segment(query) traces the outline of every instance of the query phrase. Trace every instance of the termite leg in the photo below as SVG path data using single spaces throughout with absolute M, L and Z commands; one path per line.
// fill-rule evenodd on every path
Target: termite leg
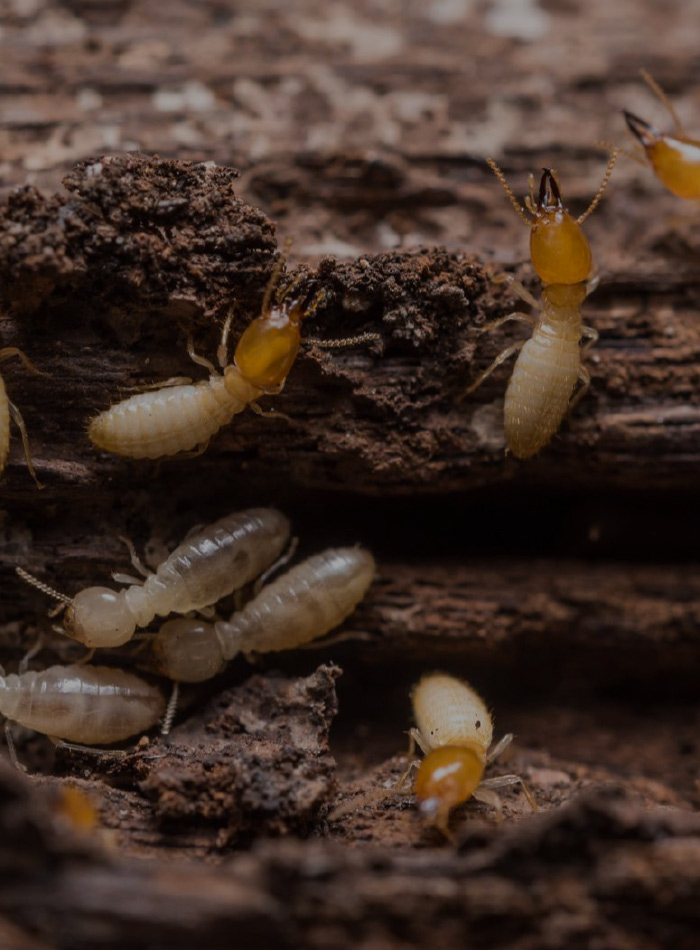
M 588 352 L 595 344 L 599 339 L 599 333 L 595 328 L 587 326 L 582 326 L 582 337 L 586 339 L 587 342 L 581 347 L 581 353 L 584 354 Z
M 44 645 L 44 633 L 39 633 L 36 638 L 34 643 L 21 659 L 18 665 L 18 673 L 21 675 L 27 671 L 30 661 L 40 652 Z
M 269 578 L 290 561 L 296 552 L 298 545 L 299 537 L 293 537 L 290 541 L 286 552 L 279 557 L 275 562 L 260 575 L 255 582 L 253 588 L 253 596 L 257 596 L 260 591 Z
M 16 749 L 14 739 L 12 735 L 10 722 L 6 722 L 4 727 L 6 746 L 7 746 L 8 754 L 13 765 L 17 770 L 26 774 L 28 770 L 20 761 Z
M 587 392 L 590 386 L 591 381 L 589 372 L 586 368 L 582 366 L 579 371 L 579 379 L 582 385 L 570 402 L 567 412 L 567 414 L 572 412 Z
M 372 639 L 372 635 L 365 631 L 343 631 L 343 632 L 304 644 L 300 645 L 295 649 L 306 650 L 322 649 L 350 641 L 355 641 L 370 642 Z
M 228 363 L 228 339 L 234 314 L 233 308 L 228 313 L 223 325 L 222 333 L 219 345 L 217 349 L 217 360 L 221 369 L 225 369 Z
M 536 322 L 536 318 L 531 315 L 516 311 L 508 314 L 481 327 L 478 331 L 480 335 L 491 331 L 509 322 L 513 321 L 520 322 L 529 326 L 532 328 Z
M 26 356 L 23 351 L 16 347 L 5 347 L 0 350 L 0 363 L 15 357 L 19 358 L 25 368 L 36 375 L 46 376 L 47 374 L 37 368 L 35 364 Z
M 39 480 L 31 458 L 29 442 L 27 431 L 23 418 L 17 407 L 8 399 L 8 403 L 11 416 L 20 433 L 28 469 L 39 490 L 45 487 Z
M 172 377 L 164 381 L 160 381 L 149 384 L 145 386 L 136 386 L 129 389 L 129 391 L 133 391 L 137 393 L 141 393 L 169 388 L 181 385 L 191 384 L 193 381 L 191 377 L 180 376 L 178 377 Z
M 493 808 L 497 813 L 498 818 L 502 818 L 503 808 L 500 796 L 496 792 L 491 789 L 483 787 L 483 782 L 474 792 L 472 797 L 476 800 Z
M 48 738 L 54 743 L 57 748 L 66 749 L 70 751 L 75 751 L 96 756 L 111 756 L 124 757 L 130 754 L 130 750 L 123 750 L 103 749 L 72 742 L 49 736 Z
M 415 756 L 416 744 L 420 747 L 424 754 L 427 754 L 425 745 L 421 733 L 417 728 L 413 727 L 408 731 L 409 739 L 409 747 L 407 752 L 408 764 L 406 768 L 394 786 L 394 790 L 398 792 L 406 786 L 409 776 L 416 763 Z
M 495 369 L 521 349 L 527 341 L 519 341 L 502 351 L 489 367 L 479 375 L 473 384 L 468 387 L 464 394 L 463 398 L 474 392 Z
M 119 539 L 127 548 L 129 552 L 131 563 L 136 570 L 143 578 L 147 578 L 151 576 L 152 572 L 147 569 L 139 557 L 132 541 L 126 537 L 120 535 Z
M 203 367 L 209 371 L 212 376 L 217 375 L 217 371 L 216 368 L 212 362 L 196 353 L 192 336 L 188 334 L 187 339 L 187 352 L 193 362 L 198 365 Z
M 683 126 L 679 116 L 669 98 L 660 86 L 646 69 L 641 69 L 640 74 L 643 80 L 669 112 L 675 127 L 677 131 L 681 131 Z
M 500 757 L 511 744 L 514 738 L 514 734 L 510 733 L 506 733 L 499 741 L 489 752 L 486 757 L 486 765 L 488 765 Z
M 284 420 L 291 423 L 292 421 L 291 416 L 276 410 L 264 410 L 255 400 L 249 403 L 250 408 L 258 415 L 265 418 L 278 419 Z
M 527 289 L 524 285 L 511 274 L 502 272 L 491 276 L 491 282 L 495 284 L 508 284 L 515 294 L 522 300 L 536 310 L 542 309 L 540 303 Z
M 505 775 L 483 780 L 480 784 L 480 788 L 493 789 L 520 785 L 530 806 L 533 811 L 537 811 L 537 804 L 528 786 L 520 775 L 512 774 Z

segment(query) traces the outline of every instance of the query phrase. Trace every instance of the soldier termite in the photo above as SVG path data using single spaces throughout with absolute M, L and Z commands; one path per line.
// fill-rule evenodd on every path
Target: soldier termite
M 51 667 L 43 671 L 0 676 L 0 715 L 53 738 L 91 745 L 105 745 L 120 741 L 152 728 L 165 713 L 165 700 L 160 690 L 134 675 L 117 669 L 79 665 Z
M 320 637 L 341 623 L 364 597 L 375 575 L 375 563 L 371 553 L 360 548 L 353 547 L 328 550 L 307 559 L 266 586 L 240 611 L 234 614 L 229 621 L 211 623 L 188 619 L 179 619 L 166 622 L 151 643 L 156 671 L 176 681 L 197 682 L 216 676 L 236 654 L 264 653 L 296 648 Z
M 685 134 L 681 121 L 672 104 L 660 87 L 647 71 L 642 70 L 640 75 L 670 113 L 675 131 L 671 134 L 662 133 L 649 123 L 630 112 L 623 110 L 624 117 L 630 130 L 644 149 L 642 162 L 651 166 L 656 176 L 667 189 L 677 196 L 686 199 L 700 199 L 700 140 L 691 138 Z
M 39 481 L 31 459 L 27 431 L 22 417 L 18 409 L 8 398 L 3 378 L 0 375 L 0 475 L 4 470 L 9 453 L 10 437 L 10 419 L 14 421 L 21 435 L 25 455 L 29 471 L 38 488 L 44 487 Z M 26 367 L 35 373 L 39 372 L 36 368 L 20 350 L 15 347 L 7 347 L 0 350 L 0 363 L 17 356 Z
M 504 188 L 517 214 L 530 229 L 530 248 L 533 267 L 543 283 L 543 302 L 539 316 L 518 312 L 508 314 L 482 329 L 492 329 L 513 319 L 532 326 L 532 336 L 505 349 L 465 392 L 470 394 L 502 363 L 520 350 L 506 393 L 504 408 L 504 428 L 508 447 L 517 458 L 529 458 L 546 446 L 559 427 L 564 417 L 586 392 L 590 382 L 588 371 L 582 366 L 581 355 L 597 340 L 597 332 L 581 323 L 581 306 L 593 282 L 587 283 L 592 271 L 592 259 L 588 242 L 580 226 L 597 206 L 608 183 L 617 155 L 614 150 L 597 194 L 586 211 L 575 221 L 565 209 L 557 181 L 551 169 L 544 169 L 536 202 L 531 179 L 531 192 L 526 204 L 533 220 L 528 219 L 499 167 L 491 158 L 487 161 Z M 526 302 L 539 310 L 538 302 L 516 282 L 512 286 Z M 582 388 L 571 400 L 578 380 Z M 582 349 L 582 337 L 588 341 Z
M 44 592 L 67 605 L 64 621 L 64 632 L 89 647 L 118 646 L 131 639 L 137 627 L 144 627 L 156 617 L 202 609 L 211 605 L 255 578 L 278 558 L 289 540 L 290 526 L 287 518 L 275 509 L 251 509 L 232 514 L 201 530 L 176 548 L 162 564 L 140 584 L 134 584 L 120 591 L 99 587 L 87 588 L 71 598 L 57 592 L 20 568 L 15 569 L 22 578 Z

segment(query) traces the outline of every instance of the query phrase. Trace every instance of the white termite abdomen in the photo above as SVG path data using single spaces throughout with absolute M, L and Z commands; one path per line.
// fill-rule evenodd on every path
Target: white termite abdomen
M 260 395 L 260 390 L 252 386 L 239 385 L 235 394 L 226 384 L 223 376 L 213 375 L 210 379 L 199 383 L 173 386 L 152 392 L 140 393 L 109 408 L 92 419 L 89 425 L 88 434 L 93 443 L 104 450 L 123 456 L 154 459 L 187 451 L 205 443 L 249 403 Z
M 164 714 L 165 700 L 160 690 L 136 676 L 117 669 L 73 665 L 52 667 L 40 672 L 28 672 L 0 677 L 0 714 L 27 727 L 56 738 L 87 744 L 111 744 L 152 728 Z
M 431 750 L 444 746 L 477 746 L 485 755 L 492 741 L 493 733 L 492 718 L 483 700 L 473 688 L 466 682 L 446 674 L 436 673 L 424 676 L 412 691 L 412 702 L 417 726 L 427 747 Z

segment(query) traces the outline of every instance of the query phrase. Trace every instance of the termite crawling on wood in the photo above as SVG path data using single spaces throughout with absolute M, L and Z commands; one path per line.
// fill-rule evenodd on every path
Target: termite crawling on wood
M 654 126 L 627 110 L 622 110 L 628 127 L 643 148 L 641 162 L 651 166 L 656 176 L 667 189 L 677 196 L 686 199 L 700 199 L 700 140 L 692 138 L 685 134 L 681 121 L 673 105 L 660 87 L 647 71 L 642 70 L 640 75 L 670 113 L 674 128 L 673 133 L 664 133 L 658 130 Z
M 531 806 L 536 807 L 531 795 L 520 776 L 510 774 L 488 779 L 483 778 L 485 768 L 509 746 L 514 736 L 507 734 L 490 750 L 493 734 L 492 717 L 482 699 L 468 683 L 442 672 L 424 676 L 412 691 L 412 703 L 417 727 L 410 731 L 411 740 L 419 745 L 425 756 L 415 776 L 413 788 L 419 803 L 419 811 L 427 821 L 449 836 L 448 823 L 451 811 L 471 797 L 497 808 L 501 803 L 493 790 L 518 784 L 522 786 Z
M 287 518 L 275 509 L 250 509 L 232 514 L 201 530 L 176 548 L 164 562 L 140 584 L 134 584 L 120 591 L 102 587 L 87 588 L 71 598 L 59 593 L 36 579 L 21 568 L 16 568 L 21 577 L 44 592 L 67 605 L 63 623 L 65 633 L 89 647 L 118 646 L 130 640 L 138 627 L 145 627 L 157 616 L 198 610 L 211 605 L 255 578 L 279 557 L 289 540 L 290 526 Z
M 375 563 L 371 553 L 361 548 L 352 547 L 328 550 L 307 559 L 266 586 L 240 611 L 234 614 L 229 621 L 206 622 L 188 619 L 179 619 L 166 622 L 151 643 L 156 671 L 180 682 L 197 682 L 216 676 L 236 654 L 264 653 L 292 649 L 316 639 L 338 626 L 355 608 L 365 595 L 375 575 Z
M 508 448 L 519 459 L 529 458 L 546 446 L 558 429 L 564 417 L 587 391 L 590 381 L 589 373 L 582 364 L 581 356 L 597 338 L 597 331 L 581 323 L 581 306 L 588 292 L 592 266 L 591 252 L 581 225 L 597 206 L 607 186 L 617 155 L 615 150 L 609 161 L 601 186 L 589 207 L 578 219 L 573 219 L 564 206 L 559 186 L 552 170 L 544 169 L 536 202 L 532 183 L 526 206 L 532 217 L 530 221 L 508 184 L 502 171 L 491 158 L 487 161 L 504 188 L 517 214 L 530 229 L 530 248 L 533 267 L 544 284 L 541 312 L 537 318 L 530 314 L 513 312 L 495 321 L 483 330 L 492 329 L 513 319 L 532 326 L 532 337 L 506 348 L 465 392 L 471 393 L 505 360 L 520 351 L 506 393 L 504 408 L 504 427 Z M 512 286 L 527 303 L 539 310 L 538 302 L 522 287 L 513 281 Z M 572 399 L 577 382 L 582 384 L 578 394 Z M 588 342 L 581 348 L 582 337 Z
M 43 671 L 0 676 L 0 715 L 10 720 L 54 738 L 90 745 L 105 745 L 120 741 L 152 728 L 164 715 L 166 703 L 161 691 L 137 676 L 117 669 L 79 665 L 51 667 Z

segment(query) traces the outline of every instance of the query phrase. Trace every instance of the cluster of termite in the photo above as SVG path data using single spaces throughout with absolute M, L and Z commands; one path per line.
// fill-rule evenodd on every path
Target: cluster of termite
M 68 598 L 18 567 L 20 576 L 60 602 L 64 610 L 61 631 L 94 651 L 122 646 L 159 617 L 178 614 L 146 637 L 138 659 L 148 672 L 178 683 L 203 681 L 220 673 L 232 658 L 295 648 L 319 639 L 343 622 L 367 593 L 376 572 L 373 555 L 359 547 L 331 549 L 305 560 L 267 584 L 260 583 L 283 561 L 290 536 L 290 522 L 276 509 L 253 509 L 228 516 L 192 535 L 142 581 L 116 576 L 127 585 L 120 590 L 94 586 Z M 505 397 L 504 424 L 508 449 L 520 459 L 534 455 L 548 443 L 572 406 L 585 392 L 590 380 L 580 357 L 598 336 L 581 322 L 581 304 L 594 285 L 591 250 L 580 226 L 596 207 L 608 183 L 619 150 L 613 149 L 601 186 L 588 209 L 576 221 L 567 213 L 554 171 L 545 168 L 536 197 L 533 180 L 523 209 L 494 160 L 488 160 L 520 218 L 529 226 L 531 263 L 543 286 L 540 316 L 512 312 L 496 321 L 491 328 L 515 319 L 532 325 L 531 339 L 507 348 L 467 389 L 470 393 L 502 362 L 521 349 Z M 205 447 L 212 436 L 248 405 L 263 415 L 257 399 L 280 392 L 296 359 L 301 339 L 301 322 L 320 306 L 324 293 L 297 280 L 276 294 L 279 266 L 266 293 L 261 313 L 242 334 L 231 362 L 227 356 L 231 317 L 225 323 L 217 356 L 221 372 L 190 349 L 191 357 L 210 371 L 210 379 L 199 383 L 181 382 L 134 396 L 98 415 L 90 422 L 89 435 L 95 446 L 131 458 L 158 458 Z M 0 677 L 0 715 L 67 743 L 106 745 L 125 740 L 162 722 L 167 732 L 174 712 L 160 688 L 138 675 L 111 667 L 81 663 Z M 409 734 L 425 753 L 412 786 L 426 819 L 447 834 L 450 811 L 472 796 L 499 808 L 494 789 L 523 782 L 516 774 L 483 779 L 485 768 L 511 743 L 510 733 L 492 748 L 493 722 L 483 701 L 469 684 L 439 672 L 424 677 L 411 694 L 417 726 Z M 625 111 L 626 122 L 644 150 L 640 157 L 671 192 L 686 199 L 700 199 L 700 142 L 685 135 L 670 102 L 646 72 L 644 79 L 672 113 L 675 133 L 663 134 L 641 118 Z M 35 477 L 21 415 L 8 398 L 0 376 L 0 473 L 8 457 L 10 417 L 19 426 L 31 474 Z M 254 596 L 227 620 L 201 615 L 227 596 L 257 580 Z M 540 305 L 519 283 L 510 280 L 512 288 L 535 310 Z M 0 361 L 16 355 L 33 367 L 19 349 L 0 349 Z M 403 789 L 412 765 L 397 786 Z

